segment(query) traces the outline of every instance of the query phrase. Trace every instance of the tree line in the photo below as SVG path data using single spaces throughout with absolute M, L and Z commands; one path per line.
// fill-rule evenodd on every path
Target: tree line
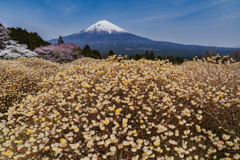
M 182 57 L 178 57 L 174 58 L 173 56 L 167 56 L 163 57 L 160 55 L 155 56 L 153 52 L 151 50 L 150 54 L 148 50 L 145 50 L 147 51 L 143 54 L 138 54 L 138 52 L 135 56 L 135 54 L 131 55 L 128 56 L 128 60 L 134 59 L 135 60 L 139 60 L 145 58 L 143 59 L 152 60 L 165 60 L 167 59 L 174 64 L 180 64 L 184 62 L 184 58 Z M 91 50 L 89 45 L 87 44 L 86 44 L 82 51 L 82 54 L 87 57 L 90 57 L 100 59 L 115 55 L 114 51 L 110 49 L 108 53 L 107 57 L 103 57 L 105 56 L 101 55 L 99 51 L 94 49 L 95 50 Z
M 42 46 L 47 46 L 52 44 L 48 42 L 43 40 L 36 32 L 29 32 L 25 29 L 18 27 L 16 28 L 12 27 L 10 28 L 6 28 L 10 31 L 9 35 L 13 40 L 18 41 L 19 44 L 26 44 L 28 48 L 29 49 L 33 51 L 35 49 Z M 140 60 L 140 59 L 144 58 L 148 60 L 165 60 L 167 59 L 174 64 L 180 64 L 184 62 L 184 58 L 182 57 L 178 57 L 174 58 L 173 56 L 167 56 L 163 57 L 160 55 L 156 55 L 156 57 L 152 51 L 149 53 L 148 49 L 144 54 L 136 54 L 130 55 L 129 54 L 128 59 Z M 114 55 L 116 54 L 112 51 L 114 50 L 109 50 L 107 57 L 103 56 L 99 51 L 100 50 L 94 49 L 92 50 L 88 44 L 86 44 L 82 51 L 82 54 L 86 57 L 90 57 L 98 59 L 106 58 L 109 56 Z M 239 46 L 238 48 L 233 48 L 231 51 L 227 52 L 234 56 L 233 57 L 236 61 L 240 61 L 240 51 Z M 208 50 L 204 56 L 198 56 L 200 60 L 201 58 L 211 57 L 216 54 L 215 52 L 215 48 L 214 46 L 210 46 Z M 58 42 L 58 44 L 60 44 L 65 43 L 60 35 Z M 2 26 L 1 22 L 0 26 Z
M 28 47 L 28 49 L 33 50 L 38 47 L 43 46 L 49 45 L 52 44 L 48 42 L 43 40 L 38 34 L 39 33 L 33 32 L 29 32 L 25 29 L 23 29 L 19 27 L 16 28 L 12 27 L 6 29 L 10 30 L 9 36 L 14 40 L 21 44 L 26 44 Z
M 155 56 L 153 52 L 151 50 L 150 54 L 148 50 L 145 50 L 147 51 L 143 54 L 138 54 L 138 52 L 135 56 L 135 54 L 129 56 L 128 58 L 129 60 L 133 59 L 135 60 L 139 60 L 143 58 L 149 60 L 165 60 L 167 59 L 174 64 L 180 64 L 184 62 L 184 58 L 182 57 L 178 57 L 174 58 L 173 56 L 167 56 L 163 57 L 160 55 Z

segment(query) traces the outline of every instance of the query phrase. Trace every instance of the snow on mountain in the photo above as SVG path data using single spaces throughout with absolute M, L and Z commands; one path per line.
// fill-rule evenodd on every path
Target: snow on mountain
M 190 45 L 185 45 L 174 43 L 162 41 L 154 41 L 150 39 L 138 36 L 128 32 L 125 30 L 105 20 L 102 20 L 79 32 L 63 37 L 62 37 L 65 43 L 72 43 L 80 45 L 83 49 L 87 43 L 92 49 L 98 49 L 101 54 L 107 54 L 111 48 L 114 52 L 114 53 L 123 55 L 128 54 L 137 54 L 135 53 L 143 54 L 147 50 L 152 51 L 156 54 L 160 54 L 164 56 L 170 55 L 188 58 L 192 58 L 194 54 L 195 55 L 201 55 L 205 53 L 208 47 L 204 46 Z M 226 54 L 227 48 L 215 48 L 219 54 Z M 58 39 L 52 39 L 47 42 L 54 44 L 58 44 Z
M 87 32 L 92 33 L 96 32 L 98 33 L 102 31 L 107 32 L 110 34 L 113 33 L 128 33 L 127 31 L 109 22 L 105 20 L 101 20 L 103 21 L 98 21 L 98 22 L 92 25 L 86 29 L 76 34 L 77 36 L 77 34 Z

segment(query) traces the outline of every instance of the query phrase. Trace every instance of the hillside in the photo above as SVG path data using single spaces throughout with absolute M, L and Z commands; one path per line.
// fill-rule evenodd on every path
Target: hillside
M 147 38 L 141 37 L 128 32 L 125 30 L 105 20 L 98 22 L 83 30 L 77 33 L 72 34 L 68 36 L 63 37 L 64 42 L 77 44 L 82 47 L 88 44 L 91 48 L 98 49 L 101 53 L 106 55 L 111 48 L 116 54 L 128 55 L 137 53 L 142 54 L 147 50 L 152 51 L 156 54 L 160 54 L 163 56 L 171 56 L 178 57 L 191 58 L 198 55 L 204 55 L 209 48 L 206 46 L 190 45 L 186 45 L 168 42 L 162 41 L 154 41 Z M 231 48 L 216 47 L 216 52 L 222 55 L 228 55 L 227 51 Z M 53 39 L 48 41 L 55 45 L 58 41 L 58 39 Z

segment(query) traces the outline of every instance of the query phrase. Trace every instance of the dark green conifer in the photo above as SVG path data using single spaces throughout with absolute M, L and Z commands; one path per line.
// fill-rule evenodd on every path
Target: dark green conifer
M 82 54 L 86 57 L 91 57 L 93 55 L 93 51 L 91 50 L 89 45 L 87 44 L 86 44 L 82 51 Z
M 115 55 L 115 54 L 111 49 L 108 54 L 108 56 L 111 56 Z
M 58 40 L 58 44 L 63 44 L 64 42 L 61 36 L 60 36 Z

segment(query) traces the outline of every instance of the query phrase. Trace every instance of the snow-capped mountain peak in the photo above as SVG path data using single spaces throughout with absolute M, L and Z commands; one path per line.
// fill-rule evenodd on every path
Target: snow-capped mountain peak
M 114 33 L 123 33 L 123 32 L 127 33 L 127 31 L 109 22 L 105 20 L 101 20 L 103 21 L 99 21 L 96 23 L 87 28 L 88 29 L 83 30 L 83 32 L 88 32 L 92 33 L 94 32 L 98 32 L 98 33 L 102 31 L 108 32 L 109 34 Z

